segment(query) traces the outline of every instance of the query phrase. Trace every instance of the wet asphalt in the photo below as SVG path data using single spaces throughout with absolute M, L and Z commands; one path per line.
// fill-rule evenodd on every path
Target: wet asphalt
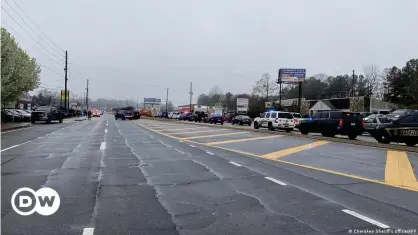
M 191 137 L 225 134 L 240 131 L 232 130 L 217 131 L 210 127 L 198 128 L 181 124 L 164 124 L 150 120 L 124 121 L 114 120 L 113 116 L 106 114 L 100 118 L 86 121 L 38 127 L 2 134 L 2 150 L 15 145 L 20 145 L 1 152 L 2 162 L 2 206 L 1 234 L 83 234 L 87 227 L 94 229 L 94 234 L 345 234 L 351 229 L 378 229 L 385 225 L 391 228 L 418 229 L 418 192 L 318 170 L 316 168 L 360 176 L 373 180 L 384 180 L 385 168 L 385 150 L 337 143 L 328 143 L 322 146 L 281 157 L 284 163 L 260 157 L 270 153 L 312 143 L 314 140 L 285 136 L 274 138 L 218 144 L 213 147 L 202 144 L 224 141 L 263 137 L 263 133 L 247 133 L 187 139 Z M 12 210 L 10 198 L 14 191 L 21 187 L 29 187 L 36 190 L 44 186 L 51 187 L 59 193 L 61 201 L 60 209 L 51 216 L 32 215 L 23 217 Z M 349 210 L 381 223 L 380 226 L 342 211 Z M 413 154 L 408 155 L 415 170 L 418 156 Z M 302 164 L 313 168 L 300 167 L 296 164 Z

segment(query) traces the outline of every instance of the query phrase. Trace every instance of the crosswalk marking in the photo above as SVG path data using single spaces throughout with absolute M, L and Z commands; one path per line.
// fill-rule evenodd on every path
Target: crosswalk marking
M 408 187 L 418 189 L 418 183 L 416 178 L 412 167 L 407 156 L 406 152 L 400 151 L 394 151 L 388 150 L 387 154 L 387 158 L 385 170 L 385 182 L 391 185 L 394 185 Z

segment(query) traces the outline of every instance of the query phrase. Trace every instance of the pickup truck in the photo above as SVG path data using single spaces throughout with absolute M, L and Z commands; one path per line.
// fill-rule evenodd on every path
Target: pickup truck
M 62 123 L 63 122 L 64 114 L 55 107 L 51 106 L 39 106 L 36 110 L 31 112 L 31 122 L 34 123 L 37 121 L 44 121 L 48 124 L 52 122 L 53 121 L 57 121 L 60 123 Z
M 347 135 L 351 139 L 355 139 L 363 132 L 364 124 L 363 117 L 360 113 L 356 113 L 340 111 L 324 111 L 315 113 L 312 117 L 306 120 L 301 121 L 299 129 L 300 129 L 301 134 L 316 133 L 320 133 L 324 136 L 329 137 L 333 137 L 338 134 L 341 135 Z

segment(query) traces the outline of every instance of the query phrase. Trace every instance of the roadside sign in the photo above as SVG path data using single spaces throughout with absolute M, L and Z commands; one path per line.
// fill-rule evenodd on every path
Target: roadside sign
M 70 91 L 68 89 L 65 96 L 65 90 L 61 90 L 61 100 L 68 100 Z
M 149 104 L 160 105 L 161 103 L 161 99 L 155 98 L 144 98 L 144 102 L 145 104 Z
M 249 99 L 247 98 L 237 98 L 237 113 L 246 113 L 248 110 L 249 103 Z
M 279 77 L 277 83 L 291 83 L 304 82 L 306 77 L 306 69 L 279 69 Z

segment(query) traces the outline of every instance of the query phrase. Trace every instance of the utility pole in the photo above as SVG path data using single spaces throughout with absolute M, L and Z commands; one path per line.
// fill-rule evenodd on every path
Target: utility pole
M 86 94 L 86 104 L 87 112 L 89 110 L 88 101 L 89 86 L 89 79 L 87 79 Z
M 280 77 L 280 70 L 278 70 L 278 80 L 277 80 L 279 84 L 279 106 L 280 110 L 279 111 L 283 110 L 282 109 L 281 106 L 282 108 L 281 104 L 282 96 L 282 83 Z
M 190 97 L 190 112 L 192 112 L 192 98 L 193 94 L 192 87 L 192 82 L 190 82 L 190 89 L 189 93 Z
M 168 112 L 168 96 L 169 88 L 167 88 L 166 101 L 166 112 Z
M 138 106 L 138 99 L 137 102 L 137 111 L 139 107 Z
M 352 97 L 356 96 L 355 95 L 355 90 L 354 92 L 355 88 L 355 70 L 353 70 L 352 83 Z
M 65 75 L 65 80 L 64 97 L 65 97 L 64 101 L 65 105 L 65 110 L 67 114 L 68 110 L 69 102 L 69 97 L 67 95 L 67 83 L 68 79 L 67 77 L 67 73 L 68 67 L 67 69 L 68 63 L 68 54 L 66 50 L 65 52 L 65 69 L 64 67 Z M 68 104 L 67 102 L 68 99 Z

